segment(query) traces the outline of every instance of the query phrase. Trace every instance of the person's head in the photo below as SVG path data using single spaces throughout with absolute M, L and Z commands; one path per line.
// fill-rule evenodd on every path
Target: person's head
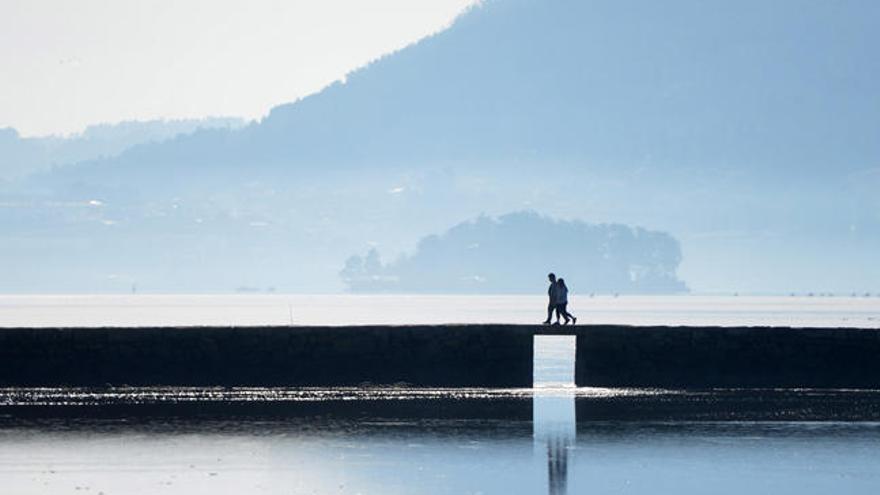
M 557 281 L 557 283 L 560 287 L 567 288 L 566 286 L 563 278 L 559 278 Z
M 556 281 L 556 275 L 552 272 L 548 274 L 548 280 L 553 283 L 557 282 Z

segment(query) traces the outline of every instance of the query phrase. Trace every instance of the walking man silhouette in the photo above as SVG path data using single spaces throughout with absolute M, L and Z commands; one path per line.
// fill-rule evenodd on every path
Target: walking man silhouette
M 557 300 L 557 292 L 558 288 L 556 282 L 556 277 L 554 273 L 548 273 L 548 279 L 550 283 L 548 290 L 548 295 L 549 299 L 547 311 L 547 319 L 542 323 L 546 325 L 550 325 L 553 314 L 556 308 Z

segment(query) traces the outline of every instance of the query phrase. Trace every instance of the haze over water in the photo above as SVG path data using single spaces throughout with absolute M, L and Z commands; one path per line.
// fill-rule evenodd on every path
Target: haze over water
M 545 318 L 546 296 L 422 295 L 275 295 L 0 295 L 0 327 L 148 326 L 259 325 L 337 325 L 483 323 L 538 324 Z M 628 296 L 590 296 L 576 295 L 571 298 L 570 308 L 583 324 L 839 327 L 880 328 L 880 297 Z

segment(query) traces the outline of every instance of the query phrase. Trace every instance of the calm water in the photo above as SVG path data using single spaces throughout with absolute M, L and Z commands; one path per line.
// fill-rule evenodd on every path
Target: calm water
M 22 296 L 0 295 L 0 327 L 35 326 L 141 326 L 164 325 L 315 325 L 453 323 L 539 323 L 545 318 L 546 296 L 460 296 L 256 295 L 28 295 Z M 646 325 L 727 325 L 832 326 L 880 328 L 880 297 L 747 297 L 713 296 L 596 296 L 572 295 L 569 309 L 584 323 L 604 323 Z
M 359 397 L 365 391 L 289 391 L 269 400 L 278 391 L 195 391 L 153 390 L 145 398 L 132 391 L 117 391 L 114 400 L 82 391 L 78 406 L 49 406 L 0 416 L 0 474 L 4 493 L 186 494 L 195 493 L 337 494 L 451 493 L 665 493 L 676 494 L 733 493 L 819 493 L 875 494 L 880 486 L 880 421 L 771 421 L 755 411 L 739 411 L 758 420 L 724 418 L 726 413 L 684 393 L 669 395 L 661 391 L 615 391 L 553 388 L 534 391 L 368 391 L 369 398 Z M 872 391 L 853 398 L 841 391 L 826 394 L 864 405 L 876 419 L 880 395 Z M 790 412 L 810 415 L 815 402 L 789 399 Z M 186 396 L 193 408 L 164 402 L 171 396 Z M 778 400 L 775 391 L 749 394 L 763 402 Z M 590 419 L 590 408 L 605 408 L 605 419 Z M 649 411 L 659 396 L 664 411 Z
M 0 494 L 122 494 L 263 493 L 268 494 L 659 493 L 680 494 L 877 493 L 880 488 L 880 391 L 750 390 L 677 391 L 573 388 L 573 338 L 540 336 L 536 341 L 536 386 L 535 390 L 356 388 L 330 389 L 0 389 Z M 290 324 L 310 324 L 474 322 L 489 321 L 529 323 L 542 320 L 543 297 L 182 296 L 137 296 L 1 296 L 0 326 L 210 324 Z M 880 326 L 880 300 L 868 298 L 668 298 L 599 297 L 574 299 L 572 307 L 584 322 L 651 324 L 786 324 L 802 326 Z

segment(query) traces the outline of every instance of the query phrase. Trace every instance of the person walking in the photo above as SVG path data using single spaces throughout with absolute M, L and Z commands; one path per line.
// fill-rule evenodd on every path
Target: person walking
M 560 321 L 560 317 L 564 318 L 565 322 L 564 324 L 568 325 L 570 321 L 575 325 L 577 321 L 577 318 L 567 311 L 568 297 L 568 289 L 563 278 L 559 278 L 556 283 L 557 287 L 556 292 L 556 317 L 557 315 L 556 324 L 558 325 Z
M 548 296 L 549 300 L 547 310 L 547 319 L 542 323 L 545 325 L 550 325 L 553 314 L 556 307 L 557 293 L 558 287 L 556 281 L 556 277 L 554 273 L 548 273 L 548 279 L 550 283 L 548 290 Z M 557 319 L 558 321 L 558 314 Z

